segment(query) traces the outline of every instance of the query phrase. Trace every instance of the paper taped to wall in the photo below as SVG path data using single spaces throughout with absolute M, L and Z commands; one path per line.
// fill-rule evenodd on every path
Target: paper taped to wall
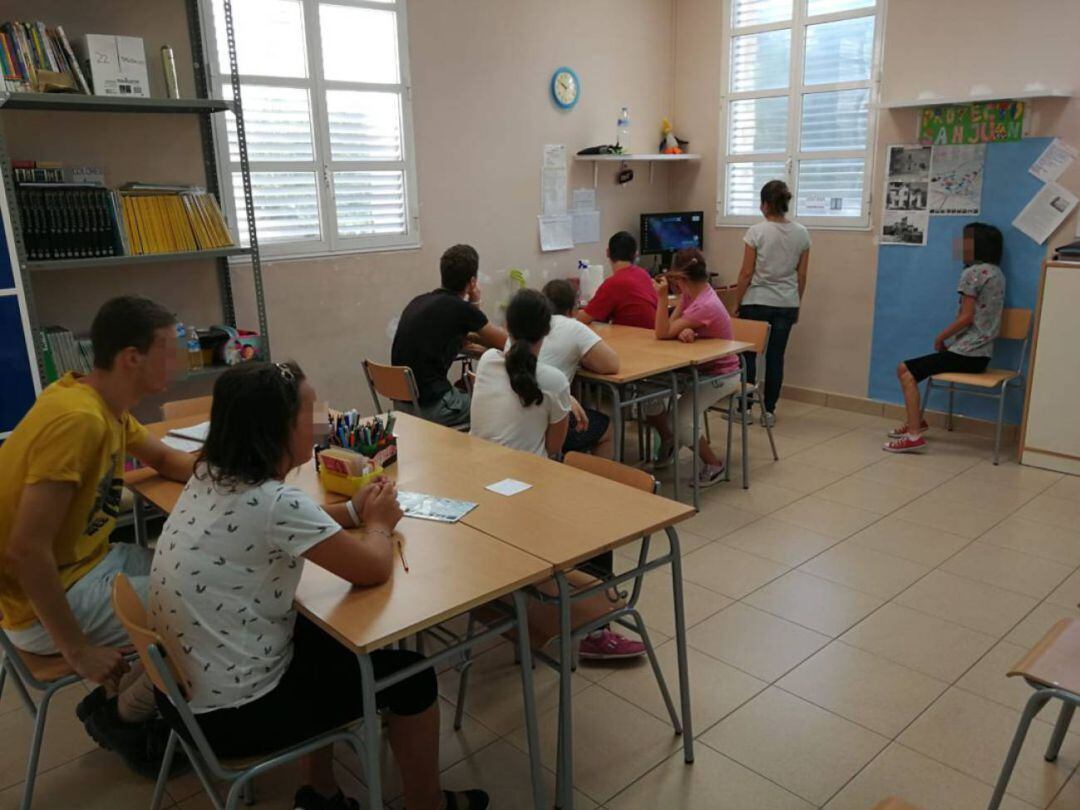
M 1061 224 L 1077 204 L 1079 198 L 1055 182 L 1048 182 L 1015 218 L 1012 224 L 1039 244 L 1044 243 Z
M 1075 159 L 1079 153 L 1076 148 L 1056 137 L 1052 142 L 1029 169 L 1030 173 L 1044 182 L 1056 181 Z
M 567 214 L 548 216 L 542 215 L 538 217 L 539 223 L 541 250 L 545 252 L 573 248 L 573 228 L 572 217 Z
M 600 212 L 595 210 L 571 211 L 572 225 L 572 237 L 575 245 L 593 243 L 600 241 Z

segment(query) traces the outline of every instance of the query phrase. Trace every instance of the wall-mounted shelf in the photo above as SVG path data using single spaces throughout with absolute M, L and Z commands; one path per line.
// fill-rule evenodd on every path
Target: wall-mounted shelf
M 84 258 L 37 260 L 26 261 L 26 267 L 30 270 L 56 270 L 78 268 L 90 268 L 117 267 L 171 261 L 195 261 L 205 259 L 216 259 L 251 254 L 250 248 L 232 247 L 218 249 L 150 254 Z
M 575 155 L 575 161 L 593 162 L 594 188 L 598 185 L 598 174 L 599 164 L 603 162 L 647 162 L 649 166 L 649 181 L 652 182 L 654 166 L 659 162 L 678 162 L 697 161 L 701 160 L 701 155 L 688 153 L 678 154 L 629 153 L 619 155 L 611 154 Z
M 1017 93 L 996 94 L 988 95 L 983 94 L 951 98 L 937 97 L 906 99 L 879 102 L 878 107 L 882 109 L 899 109 L 975 103 L 1002 100 L 1025 100 L 1041 98 L 1071 98 L 1076 94 L 1071 90 L 1056 89 L 1052 90 L 1024 91 Z
M 0 108 L 11 110 L 39 110 L 81 112 L 176 113 L 186 114 L 223 112 L 232 108 L 230 102 L 220 99 L 200 98 L 178 99 L 148 98 L 128 98 L 67 93 L 50 93 L 0 92 Z

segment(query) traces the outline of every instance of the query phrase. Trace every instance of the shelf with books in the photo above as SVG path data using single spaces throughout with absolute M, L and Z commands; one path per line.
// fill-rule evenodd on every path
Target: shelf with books
M 251 255 L 251 249 L 240 247 L 232 247 L 211 250 L 191 251 L 138 255 L 128 255 L 101 257 L 27 261 L 24 266 L 31 271 L 59 270 L 81 268 L 95 268 L 137 265 L 141 264 L 174 261 L 194 261 L 206 259 L 215 259 Z
M 80 112 L 143 113 L 216 113 L 230 110 L 233 104 L 227 100 L 200 98 L 177 99 L 159 98 L 130 98 L 64 93 L 0 92 L 0 110 L 38 110 Z

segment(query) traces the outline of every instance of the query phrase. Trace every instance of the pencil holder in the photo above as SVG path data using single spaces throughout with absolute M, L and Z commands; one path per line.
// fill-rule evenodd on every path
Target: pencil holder
M 363 487 L 384 473 L 383 469 L 377 466 L 369 473 L 360 476 L 342 475 L 330 470 L 323 464 L 319 469 L 319 478 L 324 488 L 329 491 L 350 497 Z

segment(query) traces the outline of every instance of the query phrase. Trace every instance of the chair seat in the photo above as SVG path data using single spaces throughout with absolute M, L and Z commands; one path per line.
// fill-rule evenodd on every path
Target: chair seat
M 36 655 L 19 650 L 18 655 L 35 680 L 47 683 L 75 674 L 73 669 L 60 654 L 45 656 Z
M 988 369 L 981 374 L 952 372 L 932 375 L 932 379 L 936 382 L 941 382 L 966 385 L 983 388 L 996 388 L 1004 382 L 1019 377 L 1019 373 L 1015 371 L 996 369 Z
M 1008 673 L 1008 677 L 1019 676 L 1042 685 L 1080 694 L 1080 619 L 1066 618 L 1057 622 L 1050 630 Z

